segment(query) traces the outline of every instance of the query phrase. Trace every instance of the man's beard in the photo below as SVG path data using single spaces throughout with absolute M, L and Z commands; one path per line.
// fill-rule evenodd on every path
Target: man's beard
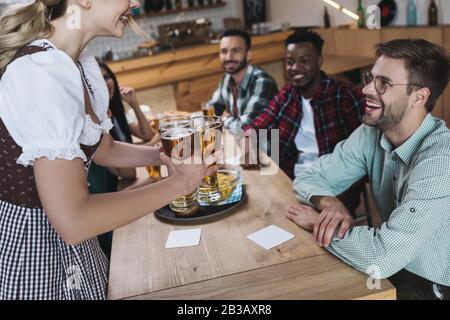
M 248 65 L 248 63 L 247 59 L 244 59 L 244 60 L 240 62 L 236 68 L 237 69 L 235 69 L 231 71 L 227 71 L 227 69 L 226 64 L 230 62 L 235 62 L 233 61 L 227 61 L 222 64 L 222 67 L 225 72 L 231 75 L 234 75 L 245 69 Z
M 369 126 L 374 127 L 383 131 L 390 129 L 400 123 L 406 111 L 407 101 L 403 101 L 396 103 L 388 105 L 384 104 L 384 102 L 380 99 L 383 104 L 382 110 L 381 111 L 381 115 L 376 119 L 372 120 L 370 116 L 366 113 L 363 117 L 363 123 Z

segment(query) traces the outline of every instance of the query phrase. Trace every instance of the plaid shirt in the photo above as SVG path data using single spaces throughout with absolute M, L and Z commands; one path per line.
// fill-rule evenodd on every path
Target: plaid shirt
M 263 70 L 254 66 L 249 65 L 246 73 L 239 87 L 235 88 L 237 94 L 233 94 L 233 89 L 234 85 L 232 77 L 228 74 L 225 75 L 209 103 L 214 106 L 216 115 L 221 115 L 226 110 L 231 116 L 224 121 L 224 127 L 233 130 L 239 130 L 244 126 L 252 123 L 257 116 L 267 107 L 272 99 L 278 92 L 278 87 L 274 79 L 267 73 Z
M 360 125 L 365 106 L 365 99 L 360 89 L 348 86 L 329 77 L 321 71 L 321 84 L 310 103 L 314 113 L 314 121 L 319 149 L 319 156 L 331 153 L 338 142 L 345 139 Z M 293 179 L 293 172 L 298 156 L 298 152 L 295 141 L 303 117 L 302 98 L 300 93 L 293 86 L 288 84 L 280 92 L 271 102 L 269 107 L 263 111 L 253 123 L 244 127 L 244 131 L 251 129 L 279 129 L 280 141 L 280 168 Z M 347 199 L 342 199 L 349 209 L 354 210 L 359 203 L 359 192 L 348 195 Z

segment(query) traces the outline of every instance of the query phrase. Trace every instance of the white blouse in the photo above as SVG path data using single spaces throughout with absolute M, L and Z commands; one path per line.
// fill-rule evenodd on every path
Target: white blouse
M 50 160 L 60 159 L 69 160 L 80 158 L 86 161 L 86 157 L 79 144 L 92 146 L 99 142 L 102 134 L 110 131 L 113 125 L 107 114 L 109 103 L 108 90 L 100 69 L 94 58 L 83 52 L 79 61 L 83 68 L 87 83 L 89 95 L 94 112 L 100 120 L 100 124 L 94 123 L 89 115 L 85 113 L 84 89 L 80 70 L 72 59 L 64 52 L 57 49 L 49 40 L 36 40 L 30 45 L 50 47 L 49 50 L 18 58 L 8 66 L 0 82 L 0 117 L 14 140 L 22 149 L 22 153 L 16 162 L 25 166 L 32 165 L 35 159 L 42 157 L 46 157 Z

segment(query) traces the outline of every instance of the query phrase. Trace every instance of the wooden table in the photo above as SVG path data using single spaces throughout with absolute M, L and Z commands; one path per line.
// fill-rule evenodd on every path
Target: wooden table
M 374 58 L 360 57 L 345 56 L 335 55 L 324 55 L 324 61 L 322 66 L 322 70 L 324 70 L 327 74 L 332 75 L 337 75 L 349 71 L 363 68 L 368 67 L 374 64 L 375 60 Z
M 285 218 L 283 214 L 291 204 L 296 202 L 292 189 L 292 181 L 280 170 L 275 176 L 262 176 L 259 171 L 243 171 L 244 181 L 247 186 L 248 202 L 232 215 L 216 222 L 194 226 L 202 229 L 202 237 L 200 246 L 196 247 L 167 250 L 165 244 L 169 233 L 174 230 L 194 228 L 169 225 L 161 222 L 152 214 L 114 232 L 112 250 L 108 299 L 294 299 L 396 299 L 395 288 L 387 281 L 381 281 L 381 290 L 368 290 L 367 285 L 367 276 L 351 268 L 323 249 L 318 247 L 314 241 L 311 234 L 301 229 Z M 271 250 L 265 250 L 245 238 L 250 234 L 272 224 L 276 225 L 294 234 L 295 238 Z M 140 176 L 145 177 L 146 171 L 138 168 Z

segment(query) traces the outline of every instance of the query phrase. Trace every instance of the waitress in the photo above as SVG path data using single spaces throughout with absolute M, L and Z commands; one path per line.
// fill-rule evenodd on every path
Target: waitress
M 130 11 L 140 3 L 128 0 L 10 0 L 5 10 L 0 13 L 0 264 L 0 299 L 105 299 L 107 284 L 107 261 L 99 246 L 96 236 L 128 224 L 169 203 L 172 199 L 192 191 L 210 171 L 206 165 L 175 165 L 156 148 L 114 142 L 108 133 L 112 126 L 107 114 L 108 92 L 96 60 L 82 52 L 87 44 L 97 36 L 110 36 L 121 37 L 127 24 L 131 22 Z M 167 165 L 171 174 L 169 178 L 158 183 L 130 191 L 90 196 L 86 180 L 86 169 L 92 161 L 105 167 L 124 168 L 154 165 Z

